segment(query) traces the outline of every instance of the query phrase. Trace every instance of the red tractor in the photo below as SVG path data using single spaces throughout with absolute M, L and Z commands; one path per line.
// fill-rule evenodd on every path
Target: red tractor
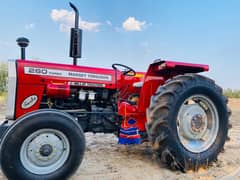
M 215 160 L 222 149 L 227 138 L 229 118 L 229 114 L 227 106 L 227 100 L 223 95 L 222 89 L 212 80 L 196 73 L 208 71 L 209 67 L 205 65 L 176 62 L 161 60 L 157 60 L 150 64 L 147 72 L 137 72 L 128 66 L 120 64 L 113 64 L 111 69 L 81 66 L 77 66 L 77 58 L 81 58 L 81 41 L 82 31 L 78 27 L 78 9 L 70 3 L 75 13 L 75 27 L 71 29 L 70 55 L 74 60 L 73 65 L 68 65 L 25 60 L 25 50 L 29 42 L 26 38 L 20 38 L 16 41 L 21 48 L 21 59 L 8 62 L 8 99 L 6 120 L 0 127 L 1 139 L 0 160 L 3 173 L 10 179 L 38 180 L 47 179 L 65 179 L 71 176 L 79 166 L 83 158 L 85 147 L 85 141 L 84 132 L 105 133 L 115 133 L 119 139 L 118 144 L 138 144 L 148 141 L 152 146 L 157 156 L 171 168 L 183 171 L 196 170 L 200 167 L 206 167 Z

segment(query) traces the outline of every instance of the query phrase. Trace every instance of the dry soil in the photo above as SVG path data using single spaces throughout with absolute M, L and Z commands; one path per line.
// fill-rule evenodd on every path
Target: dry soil
M 168 170 L 163 164 L 158 164 L 153 156 L 150 148 L 146 143 L 139 146 L 123 146 L 117 144 L 117 138 L 111 134 L 98 134 L 86 133 L 87 147 L 83 162 L 77 172 L 71 179 L 74 180 L 138 180 L 142 179 L 147 180 L 155 180 L 164 179 L 171 180 L 182 179 L 186 180 L 191 179 L 209 180 L 214 179 L 240 179 L 240 106 L 240 99 L 229 99 L 229 106 L 232 110 L 232 115 L 230 120 L 233 126 L 229 133 L 231 140 L 226 143 L 224 152 L 220 154 L 217 162 L 207 169 L 202 169 L 197 172 L 189 172 L 184 174 L 180 172 Z M 0 103 L 0 120 L 4 118 L 5 108 L 4 103 Z M 0 180 L 5 179 L 4 175 L 0 172 Z

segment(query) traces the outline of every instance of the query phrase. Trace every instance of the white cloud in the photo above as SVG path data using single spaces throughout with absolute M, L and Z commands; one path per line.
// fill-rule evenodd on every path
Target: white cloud
M 142 31 L 142 30 L 146 23 L 145 21 L 140 21 L 136 19 L 134 18 L 136 17 L 129 17 L 122 23 L 122 27 L 127 31 Z
M 29 23 L 31 24 L 26 24 L 25 27 L 26 30 L 30 30 L 35 28 L 35 24 L 33 23 Z
M 70 12 L 64 9 L 53 9 L 51 12 L 51 18 L 55 21 L 65 23 L 65 22 L 69 23 L 73 23 L 74 16 L 74 12 L 72 11 Z
M 74 19 L 75 15 L 73 11 L 68 11 L 64 9 L 53 9 L 50 15 L 53 21 L 60 23 L 59 26 L 60 31 L 67 32 L 69 31 L 72 26 L 73 28 L 74 23 Z M 98 22 L 91 22 L 85 21 L 80 18 L 79 19 L 79 26 L 84 30 L 93 31 L 98 32 L 99 30 L 99 26 L 102 24 Z
M 112 22 L 108 20 L 106 20 L 106 24 L 110 26 L 112 26 Z
M 98 22 L 90 22 L 81 20 L 79 26 L 83 29 L 85 30 L 98 32 L 99 30 L 99 26 L 102 24 Z

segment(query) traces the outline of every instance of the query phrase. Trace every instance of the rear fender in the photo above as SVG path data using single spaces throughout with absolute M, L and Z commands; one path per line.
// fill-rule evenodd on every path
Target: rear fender
M 181 74 L 190 73 L 198 73 L 210 70 L 208 65 L 198 64 L 185 63 L 181 62 L 168 61 L 156 60 L 155 62 L 150 65 L 144 79 L 144 82 L 141 90 L 138 108 L 139 113 L 140 112 L 145 112 L 149 105 L 151 96 L 154 94 L 159 86 L 164 84 L 166 80 L 173 78 L 173 77 Z
M 153 76 L 153 75 L 157 76 L 161 75 L 165 77 L 166 76 L 175 76 L 180 74 L 191 73 L 197 73 L 207 71 L 209 70 L 209 66 L 208 65 L 198 64 L 186 63 L 180 62 L 156 60 L 155 62 L 150 65 L 146 76 Z M 169 75 L 170 74 L 172 75 Z

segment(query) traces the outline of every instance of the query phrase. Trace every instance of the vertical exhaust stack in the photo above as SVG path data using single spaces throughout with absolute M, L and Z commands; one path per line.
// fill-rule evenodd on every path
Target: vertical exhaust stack
M 77 65 L 77 58 L 81 58 L 82 41 L 82 31 L 83 30 L 79 29 L 79 14 L 78 10 L 75 5 L 70 2 L 69 3 L 70 7 L 74 10 L 75 14 L 75 27 L 73 28 L 71 28 L 71 32 L 70 47 L 70 57 L 74 58 L 73 59 L 73 65 Z
M 28 39 L 24 37 L 21 37 L 16 40 L 16 41 L 19 46 L 20 46 L 21 50 L 21 59 L 24 60 L 25 60 L 26 56 L 25 52 L 25 48 L 29 45 L 29 40 Z

